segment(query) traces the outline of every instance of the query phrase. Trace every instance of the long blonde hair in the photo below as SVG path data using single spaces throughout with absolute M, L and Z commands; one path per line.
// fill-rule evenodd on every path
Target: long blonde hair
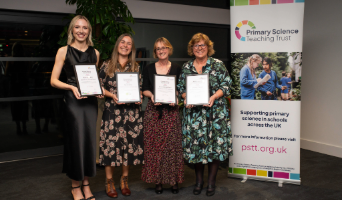
M 131 66 L 129 70 L 128 68 L 128 72 L 138 72 L 139 70 L 138 66 L 139 66 L 137 62 L 136 64 L 136 51 L 134 43 L 134 41 L 131 35 L 127 33 L 123 33 L 125 34 L 120 35 L 115 44 L 111 58 L 108 63 L 108 68 L 106 72 L 106 75 L 109 76 L 113 76 L 114 74 L 117 70 L 118 69 L 124 68 L 126 66 L 121 66 L 121 65 L 118 60 L 119 56 L 118 48 L 119 44 L 124 37 L 127 36 L 131 38 L 132 42 L 132 48 L 130 53 L 128 56 L 128 63 L 131 63 Z
M 257 76 L 255 74 L 255 68 L 253 68 L 253 63 L 259 61 L 261 62 L 262 61 L 262 57 L 257 54 L 254 54 L 248 58 L 247 66 L 248 65 L 249 67 L 252 75 L 253 77 Z
M 71 21 L 67 32 L 68 36 L 67 44 L 70 45 L 75 41 L 75 39 L 72 32 L 73 32 L 73 29 L 76 23 L 79 19 L 83 19 L 87 22 L 89 30 L 89 34 L 86 40 L 87 45 L 92 46 L 94 45 L 92 41 L 92 27 L 89 21 L 85 16 L 81 15 L 76 15 Z

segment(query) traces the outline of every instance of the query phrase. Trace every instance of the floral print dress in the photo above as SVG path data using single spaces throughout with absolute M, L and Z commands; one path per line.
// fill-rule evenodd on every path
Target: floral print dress
M 158 112 L 158 106 L 155 106 L 149 98 L 144 117 L 144 148 L 145 164 L 142 170 L 142 180 L 148 183 L 176 185 L 176 183 L 182 183 L 184 180 L 184 163 L 182 155 L 182 144 L 181 123 L 179 115 L 179 107 L 177 106 L 171 107 L 161 106 L 162 112 Z M 168 75 L 171 70 L 166 74 Z M 144 77 L 148 78 L 145 74 Z
M 184 107 L 182 124 L 183 140 L 182 142 L 183 146 L 183 158 L 189 163 L 199 163 L 206 164 L 215 160 L 223 161 L 228 158 L 229 155 L 232 155 L 232 138 L 230 124 L 229 113 L 225 97 L 227 97 L 230 93 L 231 78 L 230 78 L 227 70 L 222 61 L 209 57 L 205 66 L 202 67 L 203 74 L 209 74 L 210 96 L 220 89 L 223 91 L 223 97 L 216 99 L 212 107 L 195 106 L 195 107 L 189 109 Z M 194 58 L 183 65 L 182 70 L 177 87 L 180 95 L 186 92 L 186 74 L 198 74 L 193 64 Z
M 143 164 L 143 122 L 141 112 L 141 106 L 133 103 L 117 105 L 112 98 L 106 98 L 101 124 L 100 139 L 100 154 L 99 161 L 100 165 L 113 166 L 118 166 L 122 165 L 126 166 L 131 165 Z M 117 95 L 117 91 L 115 75 L 113 76 L 106 76 L 106 72 L 108 69 L 108 62 L 104 62 L 99 73 L 99 77 L 103 87 L 110 92 Z M 123 71 L 118 70 L 115 72 L 126 72 L 130 69 L 131 65 L 129 62 Z

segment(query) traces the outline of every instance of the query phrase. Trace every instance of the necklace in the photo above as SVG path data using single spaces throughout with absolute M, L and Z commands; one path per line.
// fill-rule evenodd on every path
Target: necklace
M 195 61 L 194 62 L 196 62 L 198 64 L 198 66 L 201 66 L 201 64 L 198 63 L 198 61 L 195 59 Z M 199 73 L 202 73 L 202 70 L 198 70 Z M 196 68 L 196 67 L 195 67 Z M 197 69 L 196 69 L 197 70 Z

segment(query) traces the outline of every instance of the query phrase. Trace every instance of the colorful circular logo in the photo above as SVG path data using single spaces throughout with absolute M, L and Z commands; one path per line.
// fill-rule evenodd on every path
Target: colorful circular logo
M 239 33 L 240 28 L 244 25 L 248 25 L 249 26 L 253 29 L 257 29 L 256 28 L 253 22 L 246 20 L 242 20 L 244 21 L 239 22 L 236 27 L 235 30 L 235 34 L 238 39 L 242 41 L 246 41 L 246 37 L 241 36 L 240 31 Z

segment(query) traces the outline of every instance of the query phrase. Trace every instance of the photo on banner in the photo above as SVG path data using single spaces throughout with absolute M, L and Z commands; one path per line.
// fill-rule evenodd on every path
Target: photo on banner
M 266 53 L 256 52 L 254 53 L 241 53 L 231 54 L 231 61 L 233 84 L 232 83 L 231 99 L 267 100 L 290 101 L 301 101 L 301 83 L 302 61 L 302 52 L 284 52 Z M 260 59 L 259 64 L 255 67 L 248 65 L 249 59 L 254 57 Z M 263 78 L 266 82 L 264 85 L 261 83 Z M 267 91 L 269 91 L 269 95 L 267 95 Z

